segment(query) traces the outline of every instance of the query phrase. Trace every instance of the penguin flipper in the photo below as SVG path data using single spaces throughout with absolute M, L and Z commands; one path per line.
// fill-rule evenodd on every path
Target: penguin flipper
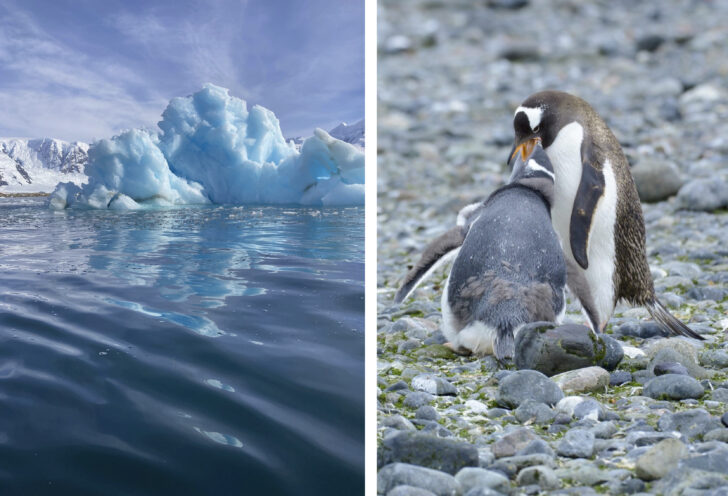
M 605 181 L 603 172 L 592 165 L 591 161 L 585 161 L 582 166 L 582 176 L 575 197 L 570 222 L 570 241 L 572 253 L 576 261 L 585 271 L 588 267 L 587 247 L 593 218 L 597 205 L 605 190 Z
M 443 234 L 430 243 L 425 249 L 420 259 L 412 269 L 407 273 L 401 286 L 397 292 L 394 299 L 395 303 L 400 303 L 406 299 L 412 291 L 438 267 L 454 256 L 462 245 L 468 228 L 461 226 L 456 226 Z
M 681 335 L 703 341 L 704 338 L 688 327 L 682 322 L 674 316 L 664 307 L 660 301 L 655 298 L 652 302 L 647 303 L 645 306 L 648 311 L 654 320 L 658 322 L 663 329 L 674 335 Z

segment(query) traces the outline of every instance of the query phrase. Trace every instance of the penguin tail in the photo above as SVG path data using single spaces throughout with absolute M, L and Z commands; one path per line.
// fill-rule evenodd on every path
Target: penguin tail
M 513 359 L 515 348 L 515 343 L 512 328 L 506 328 L 500 327 L 497 331 L 493 347 L 495 356 L 500 362 L 504 362 L 507 359 Z
M 671 334 L 676 335 L 680 335 L 700 340 L 704 340 L 704 338 L 691 329 L 669 312 L 657 298 L 652 301 L 647 303 L 645 306 L 652 317 L 660 326 Z

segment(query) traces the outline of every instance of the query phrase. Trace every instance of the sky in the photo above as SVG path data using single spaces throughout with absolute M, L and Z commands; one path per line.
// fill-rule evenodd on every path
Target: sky
M 136 127 L 154 129 L 171 97 L 190 95 L 208 82 L 231 89 L 230 94 L 271 109 L 278 116 L 285 137 L 310 136 L 315 127 L 330 129 L 342 121 L 351 123 L 364 117 L 364 0 L 0 0 L 0 137 L 44 137 L 91 142 Z

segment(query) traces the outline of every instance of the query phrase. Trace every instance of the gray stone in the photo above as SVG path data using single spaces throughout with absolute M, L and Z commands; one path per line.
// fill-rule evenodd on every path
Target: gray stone
M 453 476 L 439 471 L 409 464 L 401 463 L 393 463 L 380 468 L 377 475 L 377 494 L 386 494 L 395 487 L 404 485 L 427 489 L 429 491 L 439 496 L 455 496 L 459 489 L 459 485 Z
M 728 403 L 728 389 L 723 388 L 719 388 L 714 390 L 711 392 L 711 398 L 713 401 L 717 401 L 723 403 Z
M 422 406 L 430 403 L 434 400 L 434 396 L 428 393 L 422 392 L 408 392 L 403 402 L 404 406 L 408 407 L 412 409 L 417 409 Z
M 509 479 L 497 472 L 481 468 L 476 468 L 468 467 L 460 470 L 455 476 L 456 481 L 459 483 L 462 493 L 466 494 L 473 489 L 478 488 L 482 488 L 491 489 L 503 493 L 510 493 L 510 484 Z
M 609 439 L 616 434 L 618 430 L 616 424 L 612 421 L 603 421 L 605 422 L 600 422 L 591 428 L 590 427 L 590 431 L 594 434 L 596 438 L 601 439 Z
M 407 419 L 401 415 L 393 415 L 391 416 L 383 417 L 380 421 L 380 425 L 386 427 L 390 427 L 399 430 L 415 430 L 415 426 Z
M 537 370 L 549 376 L 563 372 L 598 365 L 614 370 L 623 356 L 622 349 L 618 342 L 602 335 L 597 336 L 585 326 L 572 324 L 558 326 L 552 323 L 536 322 L 523 327 L 516 338 L 514 363 L 518 369 L 530 369 Z
M 617 370 L 611 373 L 610 372 L 609 386 L 618 386 L 632 381 L 632 375 L 629 371 Z
M 609 371 L 615 370 L 624 357 L 623 349 L 620 342 L 610 336 L 601 333 L 599 337 L 604 343 L 605 349 L 604 357 L 598 365 Z
M 728 412 L 727 412 L 723 414 L 721 418 L 721 422 L 724 426 L 728 427 Z
M 703 435 L 713 429 L 720 427 L 720 423 L 717 418 L 713 417 L 706 411 L 702 409 L 695 409 L 674 413 L 667 413 L 661 416 L 658 422 L 658 428 L 664 432 L 669 432 L 676 431 L 691 440 Z
M 441 438 L 421 432 L 404 431 L 383 439 L 378 455 L 380 466 L 396 462 L 418 465 L 453 474 L 462 468 L 468 466 L 475 467 L 479 465 L 478 451 L 473 445 L 463 442 Z
M 706 496 L 711 493 L 708 490 L 721 487 L 728 485 L 728 476 L 708 471 L 700 470 L 686 465 L 687 460 L 683 460 L 676 469 L 670 472 L 664 477 L 654 482 L 651 488 L 651 492 L 655 494 L 663 494 L 667 496 L 677 496 L 681 495 L 688 496 Z
M 647 321 L 645 322 L 628 322 L 618 327 L 614 331 L 614 335 L 622 337 L 636 337 L 644 339 L 648 339 L 654 337 L 660 337 L 668 335 L 655 321 Z
M 677 465 L 679 461 L 687 455 L 688 451 L 687 447 L 680 441 L 676 439 L 666 439 L 659 442 L 647 450 L 647 452 L 638 458 L 636 464 L 636 474 L 641 480 L 649 481 L 661 478 L 674 469 Z
M 689 298 L 700 301 L 711 300 L 718 302 L 722 301 L 728 294 L 728 290 L 718 287 L 693 287 L 686 294 Z
M 678 207 L 690 210 L 707 211 L 711 211 L 727 207 L 728 205 L 728 181 L 719 177 L 714 178 L 694 179 L 683 186 L 680 190 L 677 197 Z
M 553 450 L 547 442 L 539 438 L 531 442 L 525 447 L 520 450 L 516 453 L 516 456 L 523 456 L 537 454 L 541 454 L 546 455 L 553 458 L 555 454 Z
M 514 456 L 516 452 L 525 447 L 533 441 L 539 439 L 532 431 L 526 428 L 519 428 L 502 436 L 501 438 L 492 444 L 491 449 L 493 454 L 496 458 L 500 458 Z
M 722 446 L 721 446 L 702 454 L 683 460 L 682 465 L 687 467 L 709 472 L 715 472 L 728 475 L 728 447 Z
M 544 403 L 532 400 L 529 399 L 520 404 L 514 413 L 519 422 L 524 423 L 546 424 L 552 421 L 555 415 L 554 410 Z
M 610 375 L 605 369 L 596 366 L 588 367 L 561 373 L 552 377 L 552 380 L 560 387 L 563 392 L 567 394 L 591 392 L 604 392 L 609 384 Z
M 646 383 L 643 391 L 643 395 L 656 399 L 680 400 L 688 398 L 700 398 L 704 393 L 704 389 L 698 381 L 689 376 L 673 374 L 667 374 L 655 378 Z
M 520 486 L 537 484 L 542 490 L 552 490 L 561 487 L 561 484 L 558 477 L 557 477 L 552 469 L 546 466 L 534 466 L 525 468 L 519 473 L 516 479 L 516 484 Z
M 422 374 L 412 378 L 411 385 L 414 390 L 428 393 L 434 395 L 457 395 L 457 388 L 444 378 L 430 374 Z
M 572 458 L 590 458 L 594 452 L 595 437 L 593 433 L 585 429 L 574 428 L 568 431 L 558 444 L 556 450 L 559 455 Z
M 689 375 L 687 368 L 678 362 L 662 362 L 654 364 L 653 375 L 658 376 L 668 374 Z
M 556 384 L 547 377 L 541 373 L 533 370 L 519 370 L 507 376 L 499 383 L 496 395 L 496 400 L 499 405 L 509 408 L 517 408 L 520 404 L 529 399 L 550 405 L 554 405 L 563 397 L 563 393 Z
M 698 364 L 698 358 L 696 349 L 692 344 L 681 338 L 670 338 L 659 340 L 651 344 L 647 351 L 650 362 L 649 370 L 652 371 L 657 363 L 667 363 L 676 362 L 681 364 L 687 369 L 690 376 L 699 379 L 707 377 L 708 375 L 705 369 Z
M 700 363 L 706 366 L 717 368 L 728 368 L 728 352 L 721 350 L 707 350 L 700 354 Z
M 386 392 L 390 392 L 409 389 L 409 385 L 404 381 L 400 380 L 385 389 Z
M 528 455 L 519 455 L 511 457 L 507 457 L 499 459 L 488 468 L 499 471 L 505 474 L 510 478 L 514 476 L 521 470 L 526 467 L 540 465 L 545 465 L 553 468 L 556 464 L 552 456 L 545 454 L 532 454 Z
M 666 40 L 662 34 L 656 33 L 651 33 L 640 36 L 637 40 L 635 44 L 638 51 L 644 51 L 653 52 L 657 50 Z M 675 172 L 677 172 L 676 166 L 672 166 L 675 167 Z M 662 173 L 666 173 L 669 171 L 665 171 Z M 641 200 L 642 198 L 641 194 L 640 196 Z
M 574 459 L 566 462 L 563 467 L 556 470 L 556 475 L 561 479 L 569 479 L 573 481 L 574 485 L 592 486 L 609 480 L 610 476 L 607 472 L 598 468 L 590 461 L 582 459 Z
M 474 488 L 463 495 L 465 496 L 504 496 L 504 493 L 499 492 L 489 488 Z
M 704 442 L 715 441 L 719 441 L 724 443 L 728 443 L 728 428 L 721 427 L 712 430 L 706 433 L 703 438 Z
M 401 485 L 394 488 L 387 493 L 386 496 L 433 496 L 436 494 L 428 490 L 414 486 L 406 485 Z
M 656 159 L 646 158 L 641 160 L 631 169 L 632 175 L 636 185 L 640 199 L 644 202 L 656 202 L 664 200 L 676 194 L 680 189 L 684 183 L 678 168 L 673 162 L 663 159 Z
M 589 398 L 574 407 L 574 417 L 577 419 L 591 419 L 596 421 L 604 419 L 605 411 L 603 405 L 594 399 Z
M 416 410 L 415 415 L 416 419 L 429 420 L 435 421 L 439 420 L 440 416 L 436 409 L 429 405 L 423 405 Z

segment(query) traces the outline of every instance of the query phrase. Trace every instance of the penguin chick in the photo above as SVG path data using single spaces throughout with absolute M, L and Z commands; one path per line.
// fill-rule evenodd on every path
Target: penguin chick
M 595 332 L 602 332 L 619 300 L 623 299 L 633 305 L 644 306 L 658 323 L 671 334 L 704 339 L 670 313 L 657 299 L 646 256 L 644 223 L 640 202 L 627 160 L 617 140 L 604 121 L 586 101 L 573 95 L 557 91 L 543 91 L 530 96 L 517 108 L 514 117 L 515 142 L 511 155 L 539 140 L 552 163 L 555 179 L 551 209 L 552 223 L 562 243 L 567 267 L 569 287 L 581 302 L 585 314 Z
M 396 303 L 403 301 L 421 281 L 446 259 L 455 258 L 442 294 L 443 333 L 455 350 L 461 353 L 493 354 L 500 360 L 513 357 L 515 336 L 524 324 L 536 321 L 561 321 L 565 308 L 566 269 L 560 244 L 551 224 L 549 202 L 553 195 L 554 176 L 552 166 L 540 143 L 513 154 L 512 161 L 513 171 L 507 185 L 498 189 L 484 202 L 467 206 L 459 213 L 457 225 L 428 245 L 419 261 L 407 275 L 395 298 Z

